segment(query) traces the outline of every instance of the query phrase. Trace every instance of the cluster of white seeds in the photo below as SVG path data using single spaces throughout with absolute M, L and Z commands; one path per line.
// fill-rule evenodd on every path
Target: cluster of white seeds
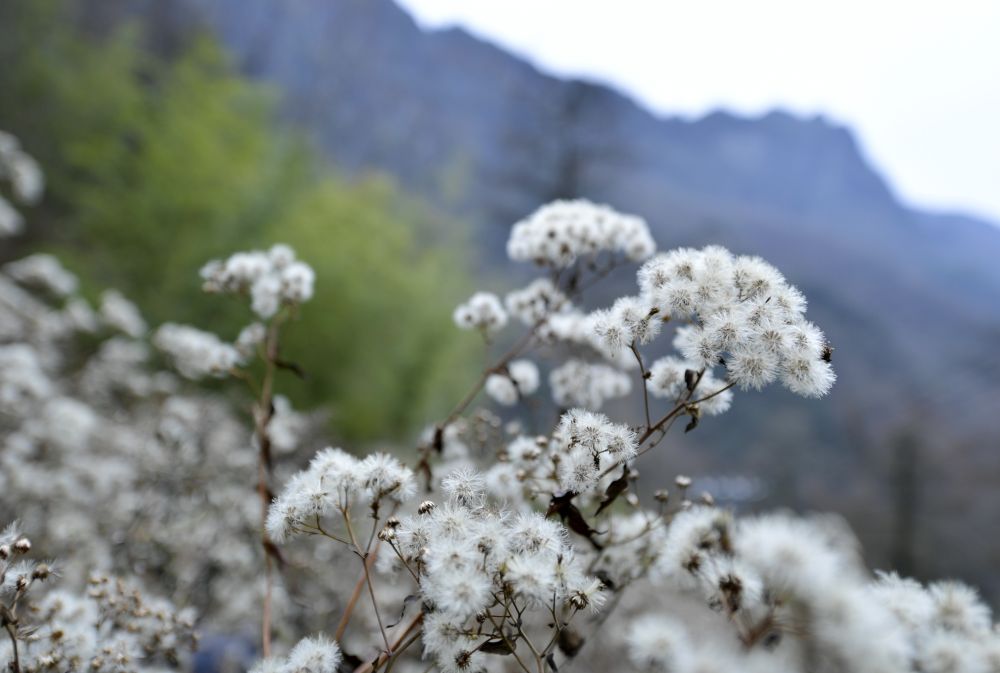
M 184 376 L 191 379 L 198 379 L 207 376 L 223 377 L 229 374 L 232 369 L 245 361 L 236 347 L 219 339 L 216 335 L 190 326 L 167 323 L 157 329 L 153 338 L 153 343 L 158 349 L 171 357 L 179 372 Z
M 309 265 L 297 260 L 294 252 L 288 245 L 278 244 L 266 251 L 237 252 L 224 260 L 212 260 L 201 269 L 204 290 L 208 292 L 249 294 L 253 311 L 264 320 L 274 316 L 283 305 L 295 305 L 303 303 L 312 298 L 314 290 L 315 273 Z
M 815 397 L 827 394 L 835 379 L 824 334 L 805 318 L 806 299 L 774 267 L 757 257 L 736 256 L 716 245 L 700 250 L 678 249 L 650 259 L 639 271 L 640 300 L 647 311 L 692 323 L 678 330 L 675 343 L 685 358 L 699 368 L 725 367 L 727 380 L 743 388 L 759 389 L 779 378 L 786 387 L 800 395 Z M 634 328 L 636 315 L 643 313 L 629 306 L 618 312 L 619 331 L 608 341 L 625 344 L 645 337 L 644 327 Z
M 504 406 L 512 406 L 523 397 L 532 394 L 538 389 L 540 378 L 537 366 L 529 360 L 521 359 L 512 361 L 507 365 L 505 373 L 495 373 L 488 376 L 484 385 L 484 390 L 494 401 Z
M 412 496 L 416 488 L 413 472 L 393 457 L 383 453 L 372 454 L 361 460 L 338 448 L 326 448 L 315 455 L 307 469 L 294 475 L 271 505 L 267 519 L 267 532 L 272 539 L 278 542 L 285 540 L 291 533 L 316 530 L 316 525 L 326 517 L 339 513 L 345 516 L 353 504 L 373 505 L 387 498 L 401 503 Z
M 513 226 L 507 245 L 508 256 L 514 261 L 527 261 L 556 268 L 569 267 L 580 257 L 595 257 L 603 252 L 620 253 L 630 261 L 642 261 L 654 253 L 656 247 L 645 221 L 638 217 L 620 213 L 605 205 L 598 205 L 585 200 L 555 201 L 540 208 L 528 217 Z
M 467 301 L 456 308 L 453 317 L 455 323 L 459 328 L 469 330 L 476 329 L 488 335 L 502 330 L 508 322 L 508 316 L 499 299 L 495 294 L 484 292 L 477 292 Z

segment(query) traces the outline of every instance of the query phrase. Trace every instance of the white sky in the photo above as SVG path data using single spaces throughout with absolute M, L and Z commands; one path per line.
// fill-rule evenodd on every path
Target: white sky
M 722 107 L 753 116 L 777 106 L 805 114 L 822 113 L 855 129 L 869 156 L 908 202 L 929 207 L 962 210 L 1000 220 L 1000 0 L 648 0 L 397 0 L 426 27 L 459 25 L 530 60 L 550 73 L 584 76 L 610 83 L 661 113 L 691 116 Z

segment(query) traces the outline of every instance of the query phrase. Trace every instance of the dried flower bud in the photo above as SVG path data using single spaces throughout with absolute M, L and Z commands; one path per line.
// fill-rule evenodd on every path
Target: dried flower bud
M 392 541 L 396 538 L 396 534 L 393 528 L 388 525 L 378 532 L 378 537 L 381 541 L 388 542 Z
M 30 551 L 31 547 L 31 543 L 29 539 L 22 537 L 15 542 L 13 546 L 14 550 L 19 553 L 24 554 Z
M 715 502 L 714 497 L 708 492 L 706 491 L 701 493 L 700 498 L 700 502 L 705 505 L 710 506 L 714 506 Z
M 0 545 L 0 560 L 5 560 L 9 558 L 12 552 L 10 545 L 6 544 L 2 544 L 4 545 Z
M 46 580 L 51 574 L 51 567 L 44 563 L 40 563 L 34 570 L 32 574 L 32 578 L 42 581 Z
M 398 528 L 402 524 L 399 518 L 395 516 L 390 516 L 386 522 L 386 527 L 394 529 Z
M 659 489 L 654 492 L 654 499 L 661 503 L 666 503 L 669 499 L 669 491 L 666 489 Z
M 683 475 L 678 475 L 675 479 L 675 483 L 679 488 L 684 489 L 689 488 L 692 482 L 690 477 Z
M 432 501 L 427 500 L 422 502 L 419 506 L 417 510 L 419 514 L 424 515 L 429 514 L 437 505 Z

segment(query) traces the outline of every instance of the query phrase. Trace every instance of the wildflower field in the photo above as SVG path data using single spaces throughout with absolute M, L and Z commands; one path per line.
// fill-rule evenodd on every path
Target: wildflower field
M 759 257 L 736 255 L 721 247 L 677 248 L 653 239 L 645 220 L 583 199 L 548 203 L 512 226 L 505 248 L 511 265 L 534 270 L 534 279 L 504 296 L 468 287 L 449 327 L 481 353 L 482 372 L 466 381 L 442 416 L 422 418 L 423 433 L 403 440 L 389 436 L 382 447 L 326 446 L 332 424 L 321 409 L 296 409 L 282 387 L 313 373 L 299 363 L 290 335 L 307 323 L 318 281 L 310 252 L 280 244 L 205 261 L 199 282 L 222 312 L 236 306 L 247 318 L 244 328 L 227 335 L 174 321 L 151 325 L 125 289 L 102 288 L 93 302 L 56 256 L 36 253 L 0 267 L 0 618 L 0 661 L 13 673 L 119 673 L 251 666 L 255 673 L 558 671 L 957 673 L 1000 671 L 1000 639 L 989 609 L 969 586 L 953 581 L 921 582 L 865 566 L 857 541 L 841 519 L 825 514 L 734 513 L 682 474 L 657 482 L 644 474 L 644 461 L 670 450 L 671 438 L 716 423 L 749 392 L 780 385 L 820 406 L 836 382 L 834 346 L 808 317 L 807 299 L 781 271 Z M 15 136 L 0 133 L 0 236 L 23 236 L 44 190 L 43 171 Z M 609 302 L 593 298 L 609 273 L 634 273 L 633 292 Z M 204 660 L 212 648 L 239 641 L 250 647 L 238 661 Z M 626 402 L 623 414 L 610 411 L 611 401 Z

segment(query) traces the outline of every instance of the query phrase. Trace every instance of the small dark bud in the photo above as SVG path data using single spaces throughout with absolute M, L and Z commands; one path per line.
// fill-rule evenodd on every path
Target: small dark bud
M 21 554 L 25 554 L 31 550 L 31 541 L 27 538 L 20 538 L 15 542 L 13 546 L 14 550 Z
M 686 369 L 684 375 L 684 379 L 686 387 L 689 393 L 693 391 L 697 382 L 697 372 L 690 369 Z
M 419 514 L 424 515 L 428 514 L 435 509 L 436 505 L 433 501 L 426 500 L 422 502 L 419 506 L 417 510 Z

